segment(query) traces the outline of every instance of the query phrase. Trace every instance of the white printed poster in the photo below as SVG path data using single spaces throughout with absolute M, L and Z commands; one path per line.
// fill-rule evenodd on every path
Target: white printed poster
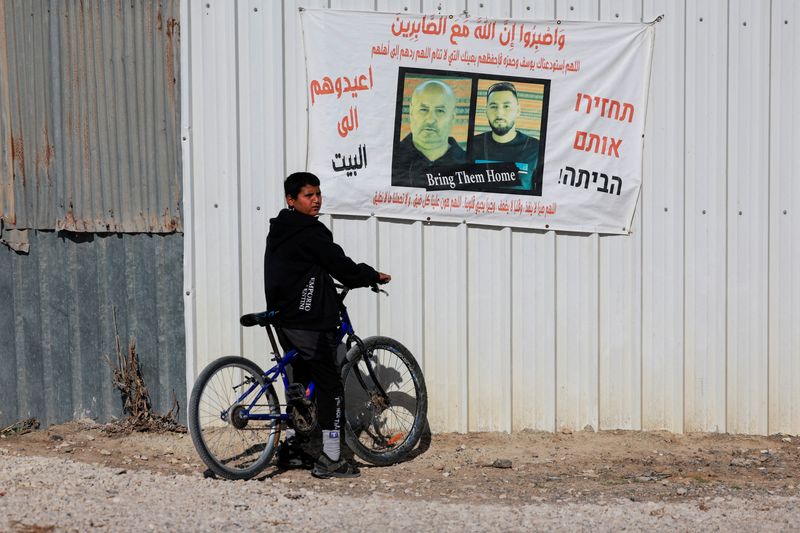
M 645 117 L 654 31 L 653 24 L 552 21 L 500 20 L 451 15 L 422 15 L 324 10 L 301 11 L 307 73 L 308 121 L 308 170 L 320 176 L 324 213 L 619 234 L 629 233 L 641 183 Z

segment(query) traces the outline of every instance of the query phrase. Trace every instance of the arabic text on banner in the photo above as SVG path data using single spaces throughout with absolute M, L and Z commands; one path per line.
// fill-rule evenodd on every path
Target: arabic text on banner
M 309 133 L 307 168 L 321 177 L 325 213 L 473 223 L 587 232 L 628 233 L 641 186 L 643 134 L 654 30 L 652 24 L 503 20 L 440 15 L 431 16 L 305 9 L 301 14 L 306 52 Z

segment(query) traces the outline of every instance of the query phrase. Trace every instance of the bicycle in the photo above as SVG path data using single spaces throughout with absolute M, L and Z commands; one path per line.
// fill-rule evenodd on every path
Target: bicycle
M 286 368 L 298 353 L 293 348 L 281 356 L 275 338 L 273 322 L 277 314 L 274 310 L 243 315 L 239 320 L 243 327 L 260 326 L 266 328 L 275 365 L 265 372 L 252 360 L 238 356 L 227 356 L 216 359 L 199 374 L 191 393 L 188 412 L 189 428 L 194 445 L 204 463 L 218 476 L 229 479 L 250 479 L 262 471 L 270 463 L 280 441 L 280 430 L 285 423 L 293 426 L 298 433 L 310 433 L 317 426 L 313 382 L 306 386 L 289 382 Z M 399 341 L 378 335 L 361 340 L 355 333 L 344 300 L 350 289 L 337 284 L 339 291 L 341 325 L 338 329 L 339 342 L 345 341 L 347 355 L 341 371 L 345 392 L 344 434 L 346 443 L 355 454 L 367 462 L 381 466 L 395 464 L 405 459 L 418 443 L 426 425 L 427 393 L 421 369 L 411 353 Z M 286 393 L 286 403 L 280 403 L 274 385 L 278 379 L 282 380 Z M 388 294 L 374 285 L 373 292 Z

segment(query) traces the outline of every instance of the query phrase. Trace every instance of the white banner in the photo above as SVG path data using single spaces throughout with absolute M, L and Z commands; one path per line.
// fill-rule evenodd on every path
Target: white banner
M 307 169 L 320 177 L 324 199 L 322 212 L 329 213 L 607 233 L 628 233 L 641 186 L 643 135 L 654 30 L 652 24 L 506 20 L 325 10 L 301 11 L 306 58 L 309 132 Z

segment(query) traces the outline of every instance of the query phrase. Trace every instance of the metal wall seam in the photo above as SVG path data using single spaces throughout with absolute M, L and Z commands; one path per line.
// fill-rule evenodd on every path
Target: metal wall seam
M 183 226 L 185 232 L 183 242 L 183 292 L 185 340 L 185 378 L 186 388 L 185 401 L 188 406 L 191 387 L 199 371 L 196 353 L 197 336 L 196 331 L 197 325 L 196 294 L 195 296 L 196 280 L 195 271 L 198 266 L 194 243 L 196 238 L 194 227 L 195 207 L 194 167 L 196 160 L 194 149 L 192 122 L 194 109 L 193 102 L 194 85 L 192 64 L 196 59 L 191 52 L 195 36 L 192 21 L 192 12 L 189 6 L 191 0 L 180 0 L 180 19 L 179 26 L 185 30 L 184 42 L 180 52 L 180 128 L 181 134 L 180 153 L 183 161 L 182 170 L 182 210 L 184 215 Z
M 306 162 L 307 132 L 307 122 L 306 118 L 307 100 L 305 85 L 306 81 L 304 50 L 301 25 L 298 11 L 300 7 L 311 7 L 324 8 L 328 6 L 327 0 L 287 0 L 284 4 L 284 75 L 284 106 L 286 110 L 285 137 L 285 175 L 305 169 Z M 297 120 L 290 121 L 288 117 L 293 117 Z
M 556 236 L 557 286 L 556 319 L 557 336 L 556 387 L 557 393 L 556 404 L 557 428 L 581 429 L 588 425 L 598 429 L 599 417 L 599 325 L 598 319 L 599 291 L 599 244 L 598 235 L 582 235 L 561 233 Z M 599 20 L 599 3 L 585 0 L 577 1 L 557 0 L 556 18 L 568 20 Z
M 555 431 L 556 405 L 556 282 L 557 276 L 555 258 L 556 232 L 543 232 L 527 230 L 512 231 L 511 256 L 511 298 L 512 404 L 512 431 L 528 429 Z
M 728 118 L 728 145 L 727 272 L 727 369 L 727 432 L 766 434 L 768 418 L 768 341 L 767 337 L 768 299 L 768 229 L 769 173 L 763 170 L 769 168 L 769 44 L 770 11 L 768 3 L 732 0 L 729 5 L 730 52 Z
M 237 35 L 239 62 L 238 104 L 239 158 L 239 199 L 241 271 L 241 314 L 265 309 L 263 257 L 269 219 L 277 214 L 277 206 L 282 204 L 282 180 L 284 169 L 284 124 L 288 117 L 283 106 L 274 104 L 283 100 L 284 85 L 275 81 L 283 79 L 283 20 L 281 3 L 267 3 L 256 0 L 246 0 L 237 3 Z M 265 364 L 267 340 L 262 328 L 242 328 L 242 353 L 254 358 L 261 365 Z
M 769 248 L 768 368 L 769 388 L 769 418 L 768 433 L 797 434 L 800 430 L 800 357 L 800 328 L 796 327 L 800 319 L 800 225 L 797 217 L 800 212 L 800 187 L 796 178 L 797 170 L 800 166 L 800 152 L 797 148 L 797 141 L 800 137 L 800 107 L 797 96 L 800 91 L 800 35 L 797 30 L 800 19 L 800 5 L 792 0 L 774 0 L 772 4 L 771 25 L 770 81 Z
M 687 53 L 686 126 L 686 212 L 685 346 L 686 431 L 725 431 L 725 389 L 726 385 L 725 352 L 726 309 L 725 296 L 726 249 L 725 242 L 726 146 L 727 76 L 727 11 L 719 3 L 707 1 L 687 3 L 687 50 L 705 50 L 704 54 Z
M 684 339 L 683 321 L 684 299 L 684 130 L 685 88 L 686 12 L 685 3 L 668 0 L 647 0 L 644 11 L 644 20 L 652 20 L 663 13 L 664 19 L 657 25 L 645 138 L 644 175 L 648 177 L 642 187 L 642 257 L 642 429 L 682 432 L 683 428 L 684 390 Z
M 423 354 L 423 334 L 424 312 L 414 313 L 404 312 L 408 309 L 422 309 L 424 285 L 423 268 L 424 261 L 423 246 L 423 223 L 419 221 L 393 221 L 377 219 L 377 261 L 376 268 L 391 275 L 393 280 L 386 289 L 390 296 L 377 298 L 379 320 L 376 330 L 362 333 L 385 335 L 399 340 L 414 354 Z M 420 357 L 419 362 L 424 371 L 426 362 Z M 357 322 L 361 327 L 361 319 Z
M 331 218 L 330 228 L 333 233 L 334 239 L 356 263 L 364 262 L 380 270 L 381 266 L 378 262 L 378 250 L 376 245 L 378 237 L 378 222 L 376 217 L 354 217 L 336 216 Z M 377 295 L 367 290 L 357 290 L 351 292 L 347 298 L 348 309 L 360 336 L 364 337 L 377 334 L 379 325 Z M 387 265 L 384 270 L 390 270 Z
M 423 226 L 423 270 L 424 288 L 422 313 L 424 318 L 422 358 L 425 362 L 425 378 L 428 389 L 429 403 L 428 417 L 432 431 L 452 431 L 465 432 L 468 428 L 468 333 L 468 297 L 466 288 L 468 283 L 468 262 L 464 259 L 467 252 L 467 225 L 431 224 Z
M 467 314 L 468 356 L 468 430 L 473 431 L 510 431 L 512 421 L 511 404 L 512 390 L 511 315 L 511 228 L 503 228 L 467 225 L 468 238 L 466 256 L 468 277 L 466 289 L 469 293 Z M 504 18 L 510 16 L 510 3 L 486 3 L 469 6 L 471 16 Z
M 238 318 L 241 307 L 240 297 L 239 206 L 237 147 L 235 141 L 237 134 L 235 62 L 230 59 L 235 56 L 236 36 L 234 31 L 235 4 L 227 2 L 190 3 L 191 17 L 196 44 L 192 56 L 192 83 L 194 88 L 192 118 L 193 146 L 202 159 L 194 164 L 192 178 L 194 186 L 195 270 L 195 323 L 197 368 L 201 368 L 222 354 L 241 353 L 241 336 Z
M 556 431 L 556 275 L 555 252 L 556 234 L 552 231 L 546 232 L 512 229 L 511 246 L 511 363 L 511 411 L 512 415 L 511 430 L 516 431 L 528 429 L 550 431 Z M 555 0 L 540 0 L 526 1 L 512 0 L 510 15 L 514 18 L 534 20 L 555 19 Z
M 599 428 L 641 429 L 641 314 L 642 277 L 641 269 L 642 247 L 642 221 L 648 215 L 640 203 L 634 214 L 630 235 L 603 235 L 599 240 L 599 358 Z M 642 18 L 642 8 L 640 0 L 611 0 L 600 3 L 600 19 L 609 22 L 640 22 Z
M 511 298 L 513 288 L 511 284 L 511 228 L 479 227 L 468 226 L 467 263 L 468 320 L 467 324 L 468 340 L 468 427 L 469 431 L 511 431 L 511 373 L 512 369 L 511 336 Z

